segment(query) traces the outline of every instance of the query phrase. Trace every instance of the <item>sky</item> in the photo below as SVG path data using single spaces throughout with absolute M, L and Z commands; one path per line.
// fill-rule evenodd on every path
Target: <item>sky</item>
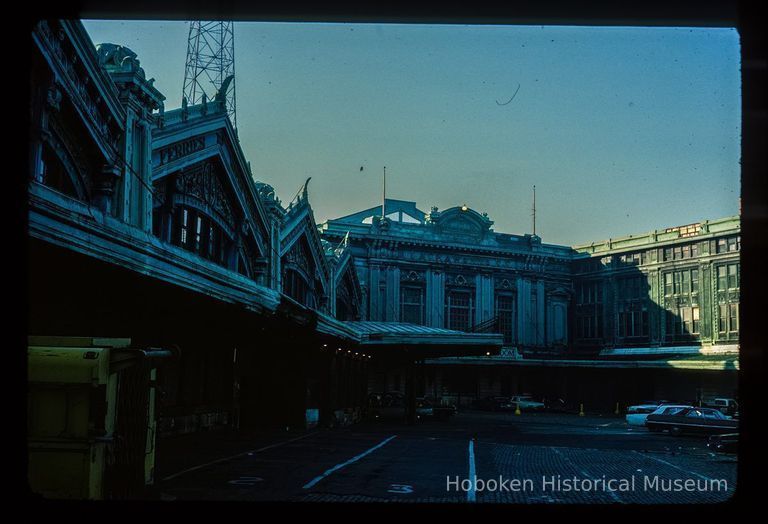
M 422 211 L 465 205 L 489 216 L 496 232 L 523 234 L 532 232 L 532 185 L 536 185 L 536 231 L 545 243 L 575 245 L 733 215 L 739 213 L 741 116 L 740 43 L 734 28 L 606 27 L 236 22 L 234 26 L 238 136 L 256 179 L 271 184 L 286 206 L 308 176 L 310 200 L 318 223 L 381 204 L 383 167 L 387 170 L 387 198 L 415 201 Z M 121 43 L 136 52 L 143 68 L 166 98 L 166 110 L 181 106 L 189 22 L 89 20 L 83 22 L 94 43 Z

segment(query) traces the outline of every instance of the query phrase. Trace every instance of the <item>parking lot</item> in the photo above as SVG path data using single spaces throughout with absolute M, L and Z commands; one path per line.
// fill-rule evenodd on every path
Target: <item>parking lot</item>
M 222 500 L 350 502 L 569 503 L 714 503 L 729 500 L 736 487 L 737 462 L 733 455 L 717 455 L 707 451 L 705 439 L 650 433 L 643 428 L 627 426 L 622 418 L 543 413 L 501 413 L 465 411 L 445 422 L 428 418 L 411 427 L 394 421 L 373 421 L 342 428 L 286 436 L 259 447 L 233 449 L 214 460 L 201 460 L 198 465 L 162 475 L 158 487 L 164 500 Z

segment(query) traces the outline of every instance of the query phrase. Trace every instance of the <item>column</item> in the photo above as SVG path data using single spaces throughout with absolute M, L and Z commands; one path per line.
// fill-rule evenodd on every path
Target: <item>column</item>
M 386 275 L 386 309 L 384 319 L 388 322 L 394 322 L 399 321 L 400 315 L 400 271 L 399 267 L 391 266 L 387 268 Z
M 441 271 L 431 269 L 427 272 L 426 285 L 426 322 L 428 326 L 442 328 L 445 324 L 444 318 L 445 302 L 445 274 Z
M 378 321 L 383 320 L 383 315 L 380 309 L 380 294 L 379 290 L 380 282 L 380 266 L 371 264 L 369 274 L 369 312 L 370 310 L 369 320 Z
M 492 275 L 480 274 L 475 276 L 475 309 L 474 324 L 476 325 L 482 322 L 489 320 L 493 317 L 493 302 L 494 298 L 493 293 L 494 292 Z
M 546 334 L 546 323 L 547 319 L 546 312 L 546 303 L 544 280 L 538 280 L 536 284 L 537 304 L 538 311 L 536 317 L 536 334 L 537 332 L 536 341 L 536 345 L 546 345 L 547 341 Z
M 517 291 L 515 295 L 517 304 L 517 323 L 516 338 L 518 345 L 526 345 L 528 333 L 527 327 L 530 308 L 530 290 L 528 281 L 518 275 L 516 283 Z

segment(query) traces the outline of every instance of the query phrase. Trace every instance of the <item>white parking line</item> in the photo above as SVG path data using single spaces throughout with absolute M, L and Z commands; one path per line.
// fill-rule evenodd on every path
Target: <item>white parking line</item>
M 476 502 L 475 483 L 476 471 L 475 467 L 474 446 L 474 441 L 470 439 L 469 444 L 468 452 L 469 462 L 469 474 L 470 488 L 467 492 L 467 502 Z
M 577 466 L 565 455 L 559 451 L 556 447 L 550 447 L 554 452 L 575 469 L 579 471 L 582 476 L 586 479 L 595 479 L 598 478 L 588 473 L 588 472 Z M 617 494 L 612 490 L 606 490 L 616 502 L 621 503 L 623 502 Z
M 662 459 L 648 455 L 649 454 L 640 453 L 635 450 L 631 450 L 636 454 L 656 461 L 667 465 L 682 472 L 692 475 L 694 475 L 706 481 L 710 481 L 715 480 L 708 477 L 700 474 L 693 471 L 690 471 Z
M 264 451 L 306 438 L 315 434 L 316 433 L 311 433 L 280 442 L 257 449 L 248 451 L 234 455 L 215 460 L 196 466 L 189 468 L 165 477 L 160 481 L 167 481 L 187 473 L 236 458 L 250 454 L 257 453 Z
M 393 435 L 375 446 L 345 462 L 335 466 L 309 482 L 303 486 L 303 489 L 307 489 L 311 488 L 323 479 L 333 473 L 359 460 L 369 454 L 385 445 L 398 435 Z

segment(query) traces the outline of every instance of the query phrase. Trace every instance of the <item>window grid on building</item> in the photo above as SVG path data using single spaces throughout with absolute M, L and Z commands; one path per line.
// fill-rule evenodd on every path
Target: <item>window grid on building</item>
M 699 283 L 699 273 L 698 268 L 688 268 L 664 273 L 664 289 L 666 308 L 666 336 L 671 339 L 696 337 L 700 334 Z
M 593 339 L 602 338 L 603 334 L 603 304 L 602 281 L 596 280 L 577 282 L 576 295 L 576 334 L 577 338 L 586 339 Z
M 401 321 L 421 325 L 425 323 L 425 312 L 424 289 L 422 286 L 417 286 L 410 285 L 401 287 L 400 295 L 401 301 Z
M 498 321 L 499 332 L 503 335 L 503 344 L 510 344 L 514 342 L 515 324 L 515 303 L 514 294 L 510 293 L 498 293 L 496 296 L 496 316 Z
M 474 310 L 474 295 L 473 291 L 461 289 L 453 289 L 446 292 L 446 318 L 448 323 L 447 328 L 452 330 L 467 331 L 471 328 Z
M 733 263 L 731 264 L 723 264 L 716 266 L 716 276 L 718 311 L 718 332 L 723 336 L 730 334 L 736 334 L 739 330 L 739 300 L 740 278 L 740 263 Z
M 649 337 L 649 320 L 647 300 L 648 296 L 648 284 L 646 275 L 634 275 L 629 277 L 620 278 L 617 282 L 617 330 L 619 338 L 626 338 Z

